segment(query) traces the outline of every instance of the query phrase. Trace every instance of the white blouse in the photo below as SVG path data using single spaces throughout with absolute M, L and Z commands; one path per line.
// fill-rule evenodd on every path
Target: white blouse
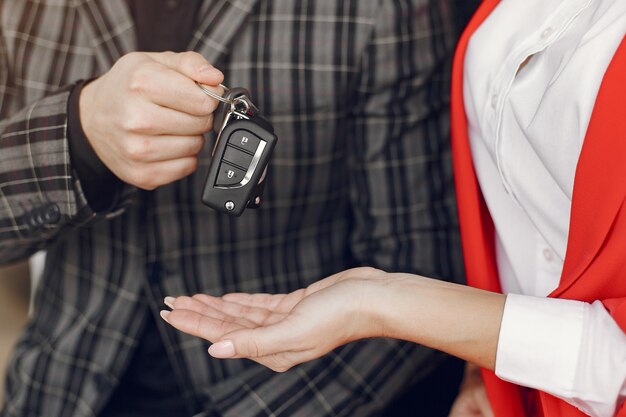
M 626 32 L 626 0 L 502 0 L 495 10 L 472 36 L 465 59 L 464 94 L 472 152 L 478 179 L 496 228 L 496 249 L 498 268 L 503 289 L 508 295 L 497 349 L 496 374 L 502 379 L 550 393 L 572 404 L 591 416 L 611 417 L 626 398 L 626 337 L 599 301 L 591 304 L 574 301 L 544 298 L 558 286 L 566 250 L 575 169 L 603 75 Z

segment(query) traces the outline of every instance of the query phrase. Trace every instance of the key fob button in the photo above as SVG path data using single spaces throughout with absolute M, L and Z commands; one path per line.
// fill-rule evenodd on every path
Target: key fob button
M 243 170 L 226 163 L 221 163 L 220 165 L 218 177 L 216 183 L 217 186 L 231 186 L 239 184 L 245 178 L 246 171 Z
M 235 148 L 231 146 L 227 146 L 224 155 L 223 160 L 230 163 L 238 166 L 246 170 L 249 168 L 253 158 L 253 155 L 247 153 L 241 150 Z
M 228 144 L 243 149 L 252 154 L 255 153 L 260 143 L 261 139 L 252 133 L 248 131 L 239 129 L 233 132 L 229 138 Z

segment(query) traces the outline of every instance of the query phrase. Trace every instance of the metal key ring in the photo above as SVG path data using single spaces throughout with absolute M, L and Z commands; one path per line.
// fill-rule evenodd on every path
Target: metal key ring
M 219 101 L 228 104 L 233 104 L 233 101 L 225 98 L 215 93 L 196 81 L 196 83 L 198 86 L 206 95 Z M 223 90 L 224 88 L 225 93 L 229 91 L 229 88 L 223 85 L 224 84 L 219 84 L 219 88 L 220 86 Z
M 250 105 L 247 100 L 244 99 L 240 97 L 237 97 L 232 100 L 231 104 L 231 108 L 232 112 L 237 110 L 237 105 L 243 105 L 243 113 L 246 114 L 250 109 Z

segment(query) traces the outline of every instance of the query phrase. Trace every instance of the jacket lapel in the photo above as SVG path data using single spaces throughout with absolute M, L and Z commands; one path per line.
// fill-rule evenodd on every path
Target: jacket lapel
M 88 31 L 89 39 L 92 39 L 92 46 L 95 51 L 99 75 L 106 72 L 119 58 L 137 48 L 137 43 L 134 26 L 126 1 L 122 0 L 86 0 L 78 4 L 78 12 L 82 27 Z
M 194 34 L 188 49 L 197 51 L 203 55 L 207 60 L 213 64 L 217 63 L 221 59 L 229 52 L 231 43 L 248 17 L 253 11 L 259 0 L 205 0 L 200 10 L 201 17 L 199 20 L 198 29 Z
M 78 4 L 78 12 L 83 26 L 87 30 L 96 54 L 99 73 L 105 72 L 121 57 L 137 48 L 134 23 L 125 0 L 86 0 Z M 228 53 L 230 44 L 259 0 L 205 0 L 200 9 L 200 18 L 195 32 L 188 48 L 199 52 L 211 63 L 215 63 Z
M 569 237 L 565 262 L 560 285 L 550 296 L 555 297 L 560 296 L 578 280 L 598 254 L 624 201 L 626 194 L 626 118 L 623 113 L 626 108 L 626 83 L 623 76 L 626 65 L 626 37 L 618 49 L 604 77 L 595 104 L 577 167 L 573 193 Z

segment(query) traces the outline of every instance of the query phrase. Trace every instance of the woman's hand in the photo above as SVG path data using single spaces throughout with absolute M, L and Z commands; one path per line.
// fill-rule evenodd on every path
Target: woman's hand
M 464 380 L 459 393 L 455 401 L 448 417 L 493 417 L 493 412 L 487 398 L 486 391 L 480 373 L 479 368 L 471 364 L 467 364 L 465 374 Z
M 297 364 L 317 358 L 348 342 L 369 337 L 389 337 L 414 342 L 449 353 L 487 369 L 494 369 L 497 343 L 505 296 L 459 285 L 410 274 L 388 273 L 372 268 L 355 268 L 334 275 L 293 293 L 280 295 L 258 294 L 227 294 L 220 298 L 204 295 L 190 297 L 166 298 L 165 302 L 173 311 L 162 311 L 162 317 L 177 329 L 212 342 L 209 353 L 216 358 L 249 358 L 276 371 L 285 371 Z
M 166 304 L 172 308 L 171 312 L 163 311 L 162 316 L 169 324 L 186 333 L 203 338 L 213 343 L 208 352 L 216 358 L 249 358 L 278 372 L 283 372 L 298 364 L 320 357 L 339 346 L 354 340 L 380 334 L 383 330 L 379 321 L 368 312 L 369 298 L 374 288 L 385 281 L 387 273 L 371 268 L 357 268 L 339 273 L 293 293 L 276 295 L 264 294 L 228 294 L 220 298 L 201 294 L 190 297 L 166 298 Z

